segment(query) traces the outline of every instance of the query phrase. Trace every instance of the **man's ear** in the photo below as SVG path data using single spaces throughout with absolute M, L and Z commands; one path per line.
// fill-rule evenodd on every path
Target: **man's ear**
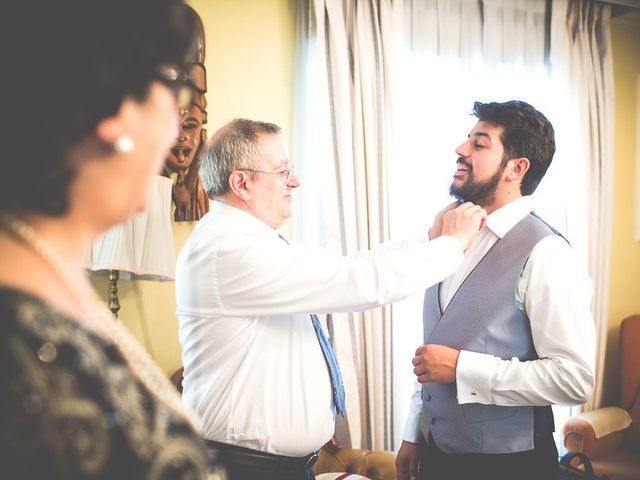
M 524 176 L 530 167 L 530 162 L 528 158 L 524 157 L 512 158 L 508 163 L 507 174 L 507 180 L 512 181 L 522 180 Z
M 235 170 L 230 174 L 229 179 L 229 186 L 232 193 L 242 200 L 247 201 L 251 199 L 251 194 L 248 189 L 247 182 L 248 177 L 247 173 L 239 170 Z

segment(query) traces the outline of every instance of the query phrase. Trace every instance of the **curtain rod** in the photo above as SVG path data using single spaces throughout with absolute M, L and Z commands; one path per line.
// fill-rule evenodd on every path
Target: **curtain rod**
M 610 4 L 615 6 L 619 6 L 628 7 L 636 10 L 640 10 L 640 1 L 638 0 L 598 0 L 602 3 L 605 3 Z

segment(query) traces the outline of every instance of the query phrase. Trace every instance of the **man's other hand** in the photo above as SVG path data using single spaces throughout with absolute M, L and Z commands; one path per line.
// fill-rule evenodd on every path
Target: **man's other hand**
M 395 463 L 396 465 L 398 480 L 416 480 L 417 475 L 418 453 L 419 444 L 403 441 L 397 455 Z
M 443 345 L 433 344 L 419 346 L 412 361 L 415 368 L 413 371 L 420 383 L 432 382 L 441 383 L 453 383 L 456 379 L 456 373 L 457 363 L 460 351 L 456 349 Z

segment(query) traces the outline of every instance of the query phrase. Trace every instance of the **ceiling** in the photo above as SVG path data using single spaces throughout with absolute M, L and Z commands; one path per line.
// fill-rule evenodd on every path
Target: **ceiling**
M 640 0 L 617 0 L 613 1 L 607 1 L 606 3 L 612 3 L 612 13 L 613 21 L 617 23 L 622 23 L 636 26 L 636 27 L 640 28 Z

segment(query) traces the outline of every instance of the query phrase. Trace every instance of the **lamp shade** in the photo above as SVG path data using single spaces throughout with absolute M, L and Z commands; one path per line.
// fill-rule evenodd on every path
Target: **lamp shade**
M 173 280 L 175 275 L 175 266 L 176 260 L 171 219 L 171 206 L 172 182 L 169 178 L 157 175 L 151 189 L 149 207 L 147 211 L 135 215 L 125 222 L 110 229 L 94 241 L 87 261 L 89 270 L 96 274 L 105 274 L 110 270 L 120 271 L 120 277 L 126 279 L 137 279 L 161 281 Z

